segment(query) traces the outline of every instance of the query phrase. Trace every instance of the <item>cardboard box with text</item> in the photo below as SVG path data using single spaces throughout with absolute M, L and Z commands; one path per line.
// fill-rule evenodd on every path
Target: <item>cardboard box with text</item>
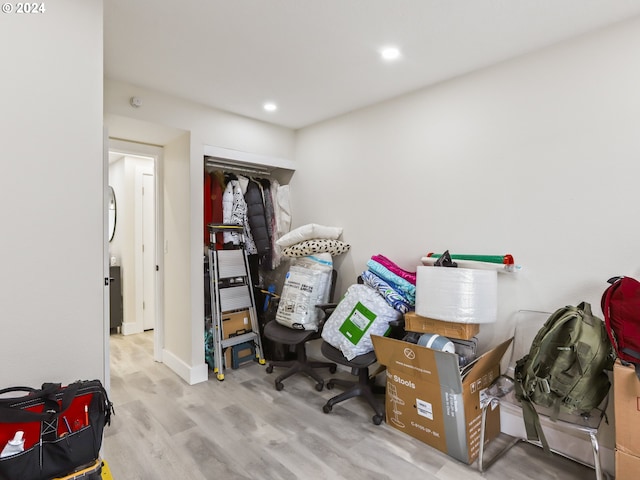
M 457 355 L 440 351 L 385 337 L 372 336 L 378 362 L 386 366 L 386 423 L 469 465 L 479 454 L 482 402 L 486 397 L 486 390 L 500 374 L 500 360 L 511 343 L 509 339 L 481 356 L 463 370 L 459 368 Z M 490 406 L 487 413 L 486 442 L 496 437 L 500 431 L 499 404 Z
M 618 359 L 614 365 L 613 379 L 616 449 L 628 454 L 640 457 L 640 381 L 633 366 L 623 366 Z

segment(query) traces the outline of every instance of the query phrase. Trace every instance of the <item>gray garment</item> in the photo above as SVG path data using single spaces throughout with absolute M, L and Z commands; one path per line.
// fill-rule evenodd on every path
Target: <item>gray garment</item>
M 247 214 L 248 222 L 250 226 L 252 235 L 258 255 L 262 257 L 268 256 L 271 250 L 271 246 L 265 213 L 264 203 L 262 189 L 259 183 L 250 179 L 245 195 L 245 199 L 247 208 Z

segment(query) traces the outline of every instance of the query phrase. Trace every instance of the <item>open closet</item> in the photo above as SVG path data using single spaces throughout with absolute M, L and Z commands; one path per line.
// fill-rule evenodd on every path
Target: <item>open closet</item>
M 211 276 L 216 274 L 209 249 L 218 251 L 240 247 L 246 251 L 256 314 L 261 336 L 269 303 L 269 292 L 280 291 L 289 261 L 283 256 L 275 241 L 290 229 L 291 217 L 288 183 L 294 171 L 292 162 L 280 159 L 211 147 L 205 150 L 203 178 L 203 252 L 205 331 L 205 357 L 210 368 L 216 370 L 212 349 L 214 344 L 220 345 L 215 338 L 216 313 L 220 315 L 215 306 L 216 280 L 212 284 Z M 211 237 L 209 227 L 211 225 L 228 224 L 241 225 L 243 229 L 242 237 L 233 231 L 220 233 Z M 231 321 L 225 323 L 226 336 L 236 334 L 236 327 L 230 328 Z M 228 369 L 232 362 L 231 353 L 237 353 L 227 348 L 225 365 Z M 224 320 L 234 318 L 243 312 L 239 311 L 224 315 Z

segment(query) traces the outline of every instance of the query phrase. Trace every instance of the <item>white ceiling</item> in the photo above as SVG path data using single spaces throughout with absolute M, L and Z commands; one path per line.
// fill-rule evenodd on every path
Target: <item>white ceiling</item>
M 163 92 L 249 117 L 296 129 L 524 54 L 640 14 L 640 0 L 105 0 L 105 77 Z M 378 50 L 385 45 L 395 45 L 403 51 L 401 60 L 389 64 L 380 60 Z M 262 110 L 264 101 L 273 101 L 280 107 L 275 113 Z

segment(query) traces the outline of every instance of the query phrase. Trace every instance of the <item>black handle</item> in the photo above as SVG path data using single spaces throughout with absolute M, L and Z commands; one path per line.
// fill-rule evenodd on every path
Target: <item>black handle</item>
M 13 387 L 5 388 L 0 390 L 0 395 L 4 395 L 8 393 L 19 392 L 28 392 L 30 393 L 35 391 L 35 389 L 31 387 L 19 386 L 15 386 L 17 387 Z M 0 399 L 0 401 L 4 400 L 8 400 L 6 399 Z M 15 400 L 13 399 L 7 399 L 10 400 Z
M 65 412 L 71 404 L 81 384 L 76 382 L 64 387 L 60 407 L 58 411 L 52 411 L 48 410 L 41 412 L 34 412 L 15 407 L 8 406 L 9 404 L 8 399 L 0 403 L 0 423 L 10 423 L 29 422 L 46 420 L 50 421 Z M 41 399 L 44 403 L 55 401 L 55 395 L 62 388 L 60 384 L 47 383 L 49 384 L 43 384 L 42 389 L 38 390 L 30 389 L 30 394 L 24 397 L 25 400 L 36 400 Z M 30 387 L 12 387 L 6 390 L 28 388 Z M 21 399 L 11 399 L 12 403 Z

